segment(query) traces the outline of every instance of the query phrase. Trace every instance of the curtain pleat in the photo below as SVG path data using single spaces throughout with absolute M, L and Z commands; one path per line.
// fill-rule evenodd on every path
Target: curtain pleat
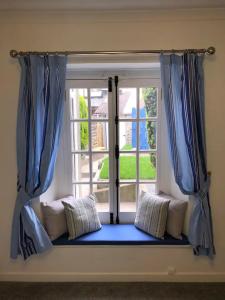
M 14 211 L 11 240 L 11 257 L 16 259 L 19 254 L 25 259 L 34 254 L 42 253 L 52 247 L 51 241 L 33 210 L 31 203 L 32 199 L 39 196 L 47 190 L 52 181 L 59 142 L 62 123 L 64 100 L 66 65 L 67 58 L 64 56 L 46 56 L 31 55 L 19 58 L 21 69 L 21 75 L 17 122 L 17 165 L 18 169 L 17 192 L 18 192 Z
M 189 231 L 189 240 L 193 247 L 194 254 L 199 255 L 206 255 L 213 258 L 215 251 L 213 237 L 212 222 L 209 198 L 210 175 L 207 173 L 206 150 L 205 133 L 204 110 L 204 89 L 203 66 L 203 55 L 186 53 L 181 56 L 173 54 L 171 55 L 161 55 L 160 59 L 161 65 L 161 75 L 167 124 L 169 140 L 169 149 L 176 182 L 183 193 L 187 195 L 192 195 L 194 199 L 193 211 L 190 218 Z

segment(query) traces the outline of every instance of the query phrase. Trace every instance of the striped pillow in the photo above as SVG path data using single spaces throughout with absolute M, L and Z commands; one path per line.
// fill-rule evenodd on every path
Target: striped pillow
M 91 195 L 86 197 L 77 199 L 73 202 L 73 204 L 62 201 L 65 211 L 66 219 L 69 235 L 69 240 L 74 239 L 84 234 L 95 231 L 99 230 L 101 227 L 101 225 L 95 205 L 96 199 L 94 195 Z
M 135 226 L 140 229 L 158 238 L 163 238 L 164 236 L 166 226 L 168 209 L 170 201 L 171 200 L 164 199 L 160 199 L 156 196 L 149 193 L 145 192 L 142 191 L 139 200 L 138 207 L 135 220 Z

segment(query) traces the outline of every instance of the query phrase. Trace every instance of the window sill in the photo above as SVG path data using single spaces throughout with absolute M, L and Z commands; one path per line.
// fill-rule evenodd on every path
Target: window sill
M 69 235 L 65 234 L 60 237 L 52 242 L 54 246 L 71 245 L 164 245 L 179 246 L 190 245 L 187 238 L 184 234 L 181 240 L 176 239 L 166 234 L 164 239 L 159 239 L 147 234 L 142 231 L 138 229 L 132 224 L 127 224 L 111 225 L 107 224 L 103 225 L 101 230 L 84 235 L 76 239 L 72 240 L 68 240 L 68 236 Z

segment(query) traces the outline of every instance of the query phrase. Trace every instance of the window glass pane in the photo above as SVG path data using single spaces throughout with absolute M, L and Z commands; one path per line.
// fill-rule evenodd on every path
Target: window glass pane
M 154 121 L 143 121 L 139 122 L 139 149 L 142 150 L 155 150 L 156 148 L 156 122 Z
M 102 119 L 103 118 L 108 118 L 108 90 L 106 89 L 91 89 L 90 93 L 91 99 L 91 118 L 95 119 L 98 118 Z
M 136 210 L 136 189 L 137 185 L 134 183 L 131 183 L 127 184 L 121 184 L 119 187 L 120 211 L 123 212 L 135 212 Z
M 115 165 L 116 161 L 114 157 L 109 157 L 109 142 L 111 138 L 115 139 L 115 127 L 109 130 L 109 119 L 114 119 L 114 112 L 108 109 L 109 103 L 108 92 L 108 88 L 93 88 L 96 84 L 89 88 L 73 88 L 69 90 L 69 99 L 71 126 L 71 138 L 72 152 L 73 188 L 75 197 L 83 197 L 89 195 L 91 191 L 96 197 L 96 204 L 98 212 L 110 212 L 111 205 L 116 205 L 116 197 L 110 199 L 110 193 L 111 185 L 114 186 L 116 178 L 109 178 L 111 173 L 109 169 L 109 159 Z M 157 185 L 157 166 L 156 156 L 157 144 L 158 88 L 150 82 L 149 87 L 135 87 L 119 88 L 118 98 L 119 122 L 119 203 L 120 212 L 136 212 L 137 199 L 142 190 L 155 194 L 158 190 Z M 127 217 L 127 214 L 122 214 L 120 218 Z M 109 201 L 114 201 L 113 204 Z
M 97 184 L 93 184 L 93 192 L 95 195 L 97 199 L 96 205 L 98 213 L 99 212 L 109 212 L 109 186 L 108 184 L 104 184 L 101 183 Z
M 95 151 L 108 150 L 108 122 L 92 122 L 91 127 L 91 131 L 92 147 L 92 151 Z
M 120 121 L 119 124 L 119 144 L 120 150 L 134 150 L 136 149 L 137 139 L 136 129 L 137 130 L 136 122 L 124 122 Z
M 71 110 L 70 108 L 71 114 L 71 119 L 87 119 L 88 117 L 88 106 L 87 93 L 87 89 L 70 89 L 70 100 Z
M 128 153 L 124 154 L 120 154 L 119 159 L 119 166 L 120 180 L 123 180 L 128 181 L 126 180 L 136 181 L 137 176 L 136 167 L 136 153 Z
M 89 147 L 89 135 L 88 122 L 72 122 L 71 125 L 71 131 L 72 139 L 71 137 L 72 145 L 72 151 L 80 150 L 87 151 L 88 151 Z
M 136 118 L 137 116 L 137 104 L 136 106 L 137 100 L 137 92 L 136 88 L 120 88 L 119 91 L 119 118 Z
M 79 198 L 87 196 L 90 194 L 90 185 L 88 184 L 74 184 L 73 187 L 74 194 L 75 198 Z
M 142 180 L 155 180 L 156 178 L 156 154 L 154 153 L 139 153 L 139 179 Z
M 73 182 L 77 181 L 80 182 L 80 181 L 89 182 L 90 180 L 89 161 L 89 155 L 85 154 L 73 154 Z
M 143 183 L 139 184 L 139 195 L 140 195 L 142 191 L 147 192 L 154 194 L 156 193 L 156 184 L 154 183 L 149 184 L 147 183 Z
M 109 158 L 108 154 L 98 153 L 92 155 L 92 167 L 93 177 L 92 177 L 94 182 L 108 181 L 109 179 Z
M 140 88 L 139 110 L 139 114 L 140 118 L 156 117 L 157 115 L 157 99 L 158 89 L 154 87 L 151 87 L 147 88 Z

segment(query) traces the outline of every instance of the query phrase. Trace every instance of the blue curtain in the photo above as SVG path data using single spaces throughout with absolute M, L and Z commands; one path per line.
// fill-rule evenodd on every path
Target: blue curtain
M 187 195 L 192 195 L 194 199 L 194 203 L 189 226 L 189 240 L 192 245 L 196 255 L 206 255 L 212 258 L 215 253 L 213 241 L 213 237 L 211 213 L 209 199 L 210 174 L 207 173 L 206 152 L 205 134 L 204 113 L 204 91 L 203 62 L 204 56 L 190 53 L 186 53 L 182 56 L 174 55 L 161 55 L 160 59 L 161 65 L 161 75 L 167 123 L 169 139 L 169 149 L 176 182 L 183 193 Z
M 32 199 L 39 196 L 47 190 L 52 180 L 61 130 L 64 102 L 65 84 L 66 62 L 67 58 L 64 56 L 46 56 L 31 55 L 19 58 L 21 69 L 21 76 L 17 123 L 17 165 L 18 169 L 17 196 L 13 219 L 11 242 L 11 257 L 16 259 L 19 254 L 25 259 L 34 254 L 42 253 L 52 247 L 51 241 L 33 210 L 30 203 Z

